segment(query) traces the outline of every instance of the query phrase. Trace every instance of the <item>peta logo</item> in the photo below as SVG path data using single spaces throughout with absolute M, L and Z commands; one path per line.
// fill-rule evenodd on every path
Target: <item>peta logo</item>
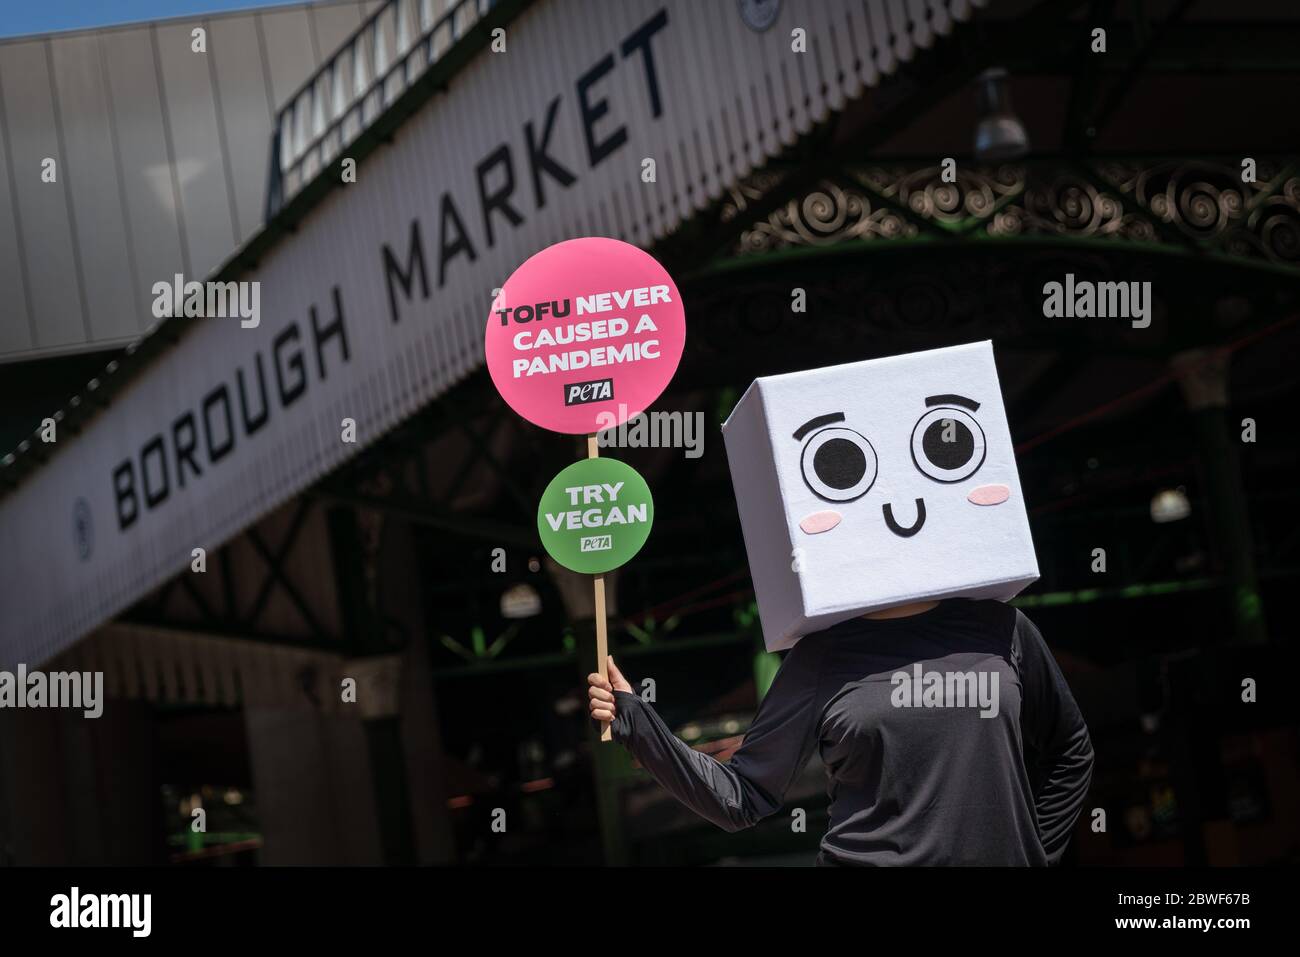
M 613 381 L 611 377 L 606 379 L 583 382 L 569 383 L 564 386 L 565 392 L 565 405 L 569 406 L 609 400 L 613 400 Z
M 610 550 L 613 548 L 612 539 L 611 535 L 582 537 L 580 543 L 580 552 L 592 552 Z

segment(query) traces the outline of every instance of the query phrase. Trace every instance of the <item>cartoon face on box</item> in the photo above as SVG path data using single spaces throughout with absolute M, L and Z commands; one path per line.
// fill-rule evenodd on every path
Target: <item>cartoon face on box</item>
M 800 636 L 865 613 L 918 600 L 957 597 L 1009 599 L 1039 576 L 990 342 L 985 342 L 757 379 L 722 427 L 767 645 L 773 650 L 791 646 Z

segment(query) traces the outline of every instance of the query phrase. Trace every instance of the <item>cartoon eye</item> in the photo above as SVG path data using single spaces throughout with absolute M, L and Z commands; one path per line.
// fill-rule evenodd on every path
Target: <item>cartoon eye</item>
M 847 502 L 862 497 L 873 485 L 878 472 L 878 461 L 874 448 L 868 440 L 857 432 L 842 427 L 833 427 L 816 432 L 807 442 L 802 452 L 801 467 L 805 482 L 818 497 L 831 502 Z
M 969 478 L 982 466 L 986 454 L 985 437 L 981 427 L 970 414 L 960 409 L 942 407 L 929 410 L 918 421 L 912 433 L 911 446 L 913 460 L 919 471 L 938 482 L 953 483 Z

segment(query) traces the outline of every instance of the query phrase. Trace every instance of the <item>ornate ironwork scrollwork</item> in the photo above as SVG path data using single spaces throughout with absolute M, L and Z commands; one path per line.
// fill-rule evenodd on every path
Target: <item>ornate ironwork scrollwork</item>
M 986 228 L 989 236 L 1031 235 L 1035 234 L 1087 238 L 1116 238 L 1143 241 L 1155 240 L 1157 234 L 1152 224 L 1140 215 L 1127 211 L 1118 194 L 1100 188 L 1082 176 L 1066 171 L 1054 171 L 1048 180 L 1039 175 L 1030 179 L 1018 201 L 996 211 Z
M 891 167 L 868 167 L 858 174 L 878 194 L 897 203 L 918 217 L 948 224 L 958 224 L 973 218 L 986 218 L 1006 198 L 1022 190 L 1024 185 L 1024 170 L 1020 167 L 1006 165 L 990 170 L 977 168 L 953 170 L 953 182 L 945 181 L 942 166 L 929 166 L 921 168 Z
M 789 201 L 742 233 L 738 250 L 740 254 L 799 246 L 829 246 L 853 239 L 889 239 L 915 235 L 918 228 L 887 207 L 873 204 L 865 192 L 825 179 L 815 189 Z
M 851 170 L 790 200 L 743 231 L 734 253 L 741 255 L 799 246 L 828 246 L 855 240 L 909 238 L 932 226 L 959 235 L 980 231 L 990 237 L 1035 235 L 1145 242 L 1188 242 L 1222 254 L 1300 267 L 1300 173 L 1284 172 L 1277 162 L 1260 160 L 1255 183 L 1244 183 L 1239 167 L 1200 160 L 1156 161 L 1104 161 L 1079 170 L 1042 164 L 957 168 L 946 182 L 942 166 L 929 164 L 919 167 L 875 165 Z M 754 202 L 780 186 L 780 174 L 758 172 L 731 191 L 731 200 L 723 210 L 724 221 L 742 217 Z
M 1168 161 L 1151 164 L 1107 163 L 1099 171 L 1155 217 L 1194 240 L 1236 256 L 1261 258 L 1284 265 L 1300 266 L 1300 174 L 1283 172 L 1276 162 L 1261 159 L 1256 166 L 1254 182 L 1243 182 L 1241 167 L 1202 161 Z

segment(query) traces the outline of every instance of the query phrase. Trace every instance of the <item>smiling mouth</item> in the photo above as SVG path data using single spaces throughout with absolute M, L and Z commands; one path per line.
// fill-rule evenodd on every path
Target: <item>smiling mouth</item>
M 894 517 L 891 504 L 887 503 L 881 507 L 885 523 L 892 532 L 901 537 L 909 537 L 917 533 L 924 524 L 927 517 L 923 498 L 917 498 L 915 502 L 916 510 L 916 518 L 913 525 L 905 528 L 898 523 Z

